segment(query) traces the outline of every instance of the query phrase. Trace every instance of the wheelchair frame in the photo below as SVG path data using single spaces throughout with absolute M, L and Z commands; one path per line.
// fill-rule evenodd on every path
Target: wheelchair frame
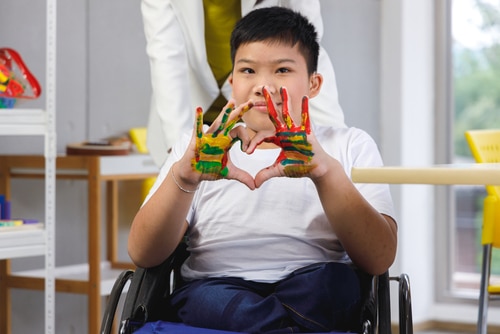
M 103 317 L 100 334 L 112 334 L 115 315 L 121 297 L 128 282 L 130 283 L 123 307 L 119 327 L 119 334 L 128 334 L 141 327 L 147 322 L 159 320 L 167 320 L 164 315 L 173 313 L 169 309 L 169 300 L 171 292 L 181 280 L 180 267 L 188 255 L 186 243 L 181 243 L 170 257 L 158 266 L 150 268 L 139 268 L 135 270 L 126 270 L 122 272 L 115 282 L 108 300 Z M 369 291 L 364 291 L 364 303 L 361 316 L 361 334 L 392 334 L 391 323 L 390 292 L 390 281 L 395 281 L 399 283 L 399 334 L 413 334 L 413 328 L 410 287 L 409 277 L 406 273 L 392 278 L 387 272 L 378 276 L 369 276 L 371 282 Z

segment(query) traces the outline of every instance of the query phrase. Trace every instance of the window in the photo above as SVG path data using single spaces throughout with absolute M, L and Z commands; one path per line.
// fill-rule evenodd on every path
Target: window
M 449 84 L 450 88 L 450 118 L 452 126 L 450 130 L 451 145 L 448 145 L 452 162 L 474 162 L 464 136 L 464 132 L 469 129 L 500 128 L 500 0 L 450 0 L 448 8 L 451 12 L 451 40 L 449 54 L 451 59 Z M 453 260 L 448 268 L 452 272 L 448 276 L 451 281 L 449 293 L 453 296 L 476 296 L 479 285 L 481 260 L 480 232 L 482 220 L 482 203 L 486 193 L 483 186 L 455 186 L 450 193 L 452 208 L 451 223 L 452 237 L 450 244 L 450 255 Z M 492 274 L 500 276 L 500 254 L 493 253 Z

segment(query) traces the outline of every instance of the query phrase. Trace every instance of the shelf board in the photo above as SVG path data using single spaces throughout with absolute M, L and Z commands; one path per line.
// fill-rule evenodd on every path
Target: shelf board
M 46 234 L 45 230 L 41 229 L 40 230 L 12 231 L 8 231 L 0 232 L 0 259 L 5 259 L 32 256 L 44 255 L 46 248 Z
M 148 175 L 155 177 L 159 174 L 159 169 L 154 163 L 153 159 L 147 154 L 133 154 L 118 156 L 100 156 L 100 168 L 99 173 L 102 179 L 114 178 L 121 175 L 124 180 L 128 177 L 134 179 Z M 21 177 L 24 175 L 31 175 L 42 176 L 45 172 L 45 168 L 35 168 L 13 167 L 10 172 L 16 176 L 14 177 Z M 57 168 L 56 173 L 57 176 L 88 176 L 88 169 Z
M 15 108 L 11 109 L 0 109 L 0 135 L 42 135 L 46 134 L 47 130 L 46 114 L 44 110 L 40 109 L 20 109 Z
M 56 267 L 54 273 L 56 280 L 59 279 L 79 281 L 88 281 L 89 277 L 89 265 L 85 263 L 83 264 L 77 264 L 73 265 Z M 101 284 L 100 288 L 101 296 L 107 296 L 109 295 L 116 280 L 123 270 L 124 269 L 117 269 L 111 268 L 111 264 L 105 261 L 101 263 Z M 45 278 L 45 269 L 38 269 L 36 270 L 18 271 L 11 274 L 17 276 L 21 276 L 31 278 Z
M 150 155 L 146 154 L 131 154 L 126 156 L 102 156 L 100 160 L 100 174 L 104 177 L 112 175 L 142 174 L 151 174 L 156 177 L 159 172 L 159 169 Z

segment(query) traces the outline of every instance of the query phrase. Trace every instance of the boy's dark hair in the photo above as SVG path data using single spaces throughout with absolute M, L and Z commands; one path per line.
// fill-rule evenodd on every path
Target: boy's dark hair
M 230 42 L 231 48 L 231 59 L 234 65 L 235 56 L 236 52 L 241 45 L 253 42 L 258 42 L 267 41 L 287 44 L 293 47 L 298 43 L 299 50 L 306 60 L 307 68 L 310 75 L 317 71 L 318 58 L 319 54 L 319 45 L 317 41 L 317 34 L 313 25 L 302 15 L 287 8 L 279 7 L 270 7 L 253 10 L 237 22 L 232 33 Z

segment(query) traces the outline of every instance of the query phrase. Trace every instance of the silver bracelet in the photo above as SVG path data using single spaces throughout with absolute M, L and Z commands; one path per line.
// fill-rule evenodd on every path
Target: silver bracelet
M 194 193 L 198 190 L 198 186 L 195 190 L 189 190 L 182 187 L 178 182 L 175 176 L 174 171 L 174 165 L 172 165 L 171 169 L 170 169 L 172 177 L 174 182 L 180 190 L 186 193 Z

